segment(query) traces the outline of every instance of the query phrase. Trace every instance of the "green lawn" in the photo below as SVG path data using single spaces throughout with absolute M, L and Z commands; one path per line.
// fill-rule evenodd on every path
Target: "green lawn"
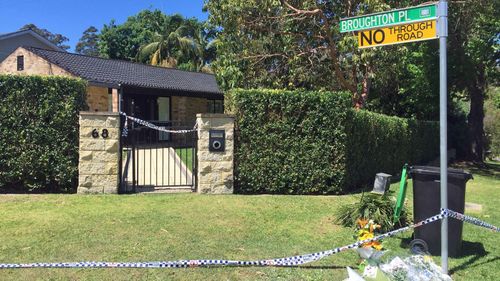
M 453 280 L 499 280 L 500 272 L 500 234 L 465 223 L 463 231 L 463 245 L 462 256 L 458 258 L 450 258 L 449 263 L 449 269 L 452 276 Z M 466 197 L 466 202 L 482 204 L 482 212 L 470 212 L 466 210 L 466 214 L 473 216 L 498 226 L 500 225 L 500 188 L 500 163 L 496 163 L 488 163 L 486 168 L 482 168 L 460 165 L 456 165 L 456 168 L 461 168 L 470 171 L 473 175 L 474 179 L 467 182 Z M 397 253 L 405 250 L 399 247 L 399 245 L 405 246 L 410 241 L 411 237 L 410 233 L 398 237 L 389 239 L 387 244 L 389 249 L 395 249 Z M 410 179 L 407 195 L 409 207 L 412 207 L 412 183 Z M 399 189 L 399 183 L 391 185 L 391 189 L 395 191 Z M 435 257 L 436 263 L 440 265 L 440 257 Z
M 176 148 L 175 150 L 177 154 L 181 159 L 187 167 L 188 169 L 192 171 L 193 163 L 193 152 L 194 148 Z
M 361 194 L 342 196 L 215 196 L 191 194 L 163 194 L 159 195 L 119 195 L 97 196 L 65 195 L 0 195 L 0 262 L 47 262 L 93 260 L 98 261 L 146 261 L 207 258 L 240 259 L 261 259 L 287 256 L 323 250 L 351 243 L 353 234 L 351 229 L 338 226 L 333 223 L 334 213 L 338 206 L 356 202 Z M 0 270 L 0 280 L 132 280 L 137 279 L 162 280 L 341 280 L 346 277 L 344 266 L 357 267 L 358 258 L 354 251 L 338 254 L 313 264 L 300 268 L 208 268 L 180 269 L 34 269 Z M 455 280 L 498 280 L 500 257 L 500 235 L 467 224 L 464 229 L 465 248 L 463 257 L 450 260 L 450 269 Z M 496 165 L 496 175 L 493 168 L 474 172 L 475 180 L 468 183 L 467 202 L 483 204 L 483 212 L 470 214 L 497 225 L 500 224 L 499 196 L 500 182 L 500 167 Z M 396 252 L 408 252 L 404 247 L 411 233 L 394 238 L 389 238 L 384 244 L 386 248 Z

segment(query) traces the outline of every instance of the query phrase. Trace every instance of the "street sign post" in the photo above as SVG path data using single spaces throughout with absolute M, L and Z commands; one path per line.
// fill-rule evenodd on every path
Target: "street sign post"
M 381 27 L 385 27 L 429 20 L 436 19 L 436 12 L 437 8 L 435 3 L 425 5 L 379 13 L 343 19 L 340 20 L 340 33 L 350 32 Z
M 447 173 L 448 160 L 447 155 L 447 49 L 446 45 L 448 34 L 448 0 L 439 0 L 438 4 L 435 3 L 402 9 L 350 18 L 340 20 L 340 33 L 358 31 L 358 38 L 359 48 L 364 48 L 395 44 L 427 40 L 439 38 L 440 91 L 440 204 L 442 209 L 447 209 L 448 202 L 447 185 L 448 180 Z M 444 217 L 441 221 L 441 252 L 442 272 L 448 274 L 448 218 Z
M 447 190 L 448 182 L 447 165 L 448 167 L 447 146 L 447 52 L 448 22 L 448 0 L 440 0 L 438 6 L 439 43 L 439 59 L 440 71 L 439 75 L 440 79 L 440 201 L 442 209 L 448 209 L 448 195 Z M 446 217 L 441 220 L 441 252 L 442 272 L 446 274 L 448 273 L 448 217 Z
M 427 40 L 437 39 L 437 25 L 435 20 L 407 24 L 368 30 L 358 31 L 358 45 L 360 49 L 364 48 L 412 42 Z

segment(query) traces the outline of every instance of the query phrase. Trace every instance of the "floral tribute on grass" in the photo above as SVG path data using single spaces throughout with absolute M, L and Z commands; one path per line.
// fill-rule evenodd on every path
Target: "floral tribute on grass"
M 358 248 L 356 250 L 362 260 L 359 265 L 359 270 L 363 271 L 367 268 L 373 267 L 377 267 L 380 263 L 380 259 L 384 254 L 383 247 L 381 242 L 376 240 L 372 240 L 363 244 Z M 358 242 L 368 240 L 374 238 L 376 233 L 378 235 L 382 225 L 376 223 L 371 219 L 367 219 L 361 218 L 356 220 L 356 233 L 355 237 Z
M 377 224 L 372 220 L 364 219 L 358 219 L 357 222 L 357 241 L 361 241 L 369 239 L 374 238 L 375 231 L 379 230 L 381 227 L 381 225 Z M 377 241 L 372 241 L 366 243 L 361 246 L 364 247 L 370 247 L 374 249 L 379 251 L 383 249 L 381 242 Z
M 427 256 L 410 256 L 403 258 L 397 256 L 393 257 L 387 257 L 386 253 L 390 251 L 385 250 L 381 242 L 376 240 L 372 240 L 361 245 L 357 251 L 362 260 L 359 265 L 359 270 L 364 274 L 361 276 L 367 280 L 378 280 L 397 281 L 401 280 L 422 281 L 440 280 L 447 281 L 452 280 L 449 276 L 441 273 L 439 267 L 433 261 L 431 257 Z M 383 227 L 372 219 L 361 218 L 356 220 L 356 233 L 355 237 L 358 242 L 372 239 L 377 236 Z
M 452 281 L 451 277 L 441 272 L 441 268 L 435 264 L 430 256 L 414 255 L 403 258 L 395 257 L 386 263 L 383 264 L 379 267 L 384 274 L 391 281 Z

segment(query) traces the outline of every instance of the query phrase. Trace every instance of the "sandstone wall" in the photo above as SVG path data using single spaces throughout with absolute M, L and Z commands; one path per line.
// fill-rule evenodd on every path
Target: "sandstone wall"
M 80 112 L 80 117 L 79 121 L 80 127 L 79 154 L 79 174 L 78 193 L 118 193 L 118 182 L 119 173 L 118 166 L 120 132 L 119 131 L 119 117 L 118 113 L 102 112 Z M 91 135 L 94 129 L 100 134 L 96 139 Z M 103 138 L 103 129 L 108 129 L 108 138 Z
M 108 88 L 102 87 L 92 86 L 88 86 L 87 89 L 86 100 L 87 104 L 89 107 L 89 111 L 99 112 L 108 111 Z
M 233 193 L 234 179 L 233 171 L 234 165 L 234 159 L 233 155 L 234 151 L 234 119 L 232 116 L 223 114 L 197 114 L 197 124 L 199 129 L 198 134 L 198 162 L 197 187 L 198 193 L 224 194 Z M 225 151 L 219 152 L 209 151 L 209 133 L 210 129 L 225 130 Z
M 70 73 L 57 65 L 53 64 L 31 52 L 27 50 L 22 47 L 19 47 L 2 61 L 0 64 L 0 73 L 5 74 L 35 75 L 57 75 L 61 76 L 76 77 Z M 18 71 L 17 68 L 17 56 L 24 56 L 24 70 Z

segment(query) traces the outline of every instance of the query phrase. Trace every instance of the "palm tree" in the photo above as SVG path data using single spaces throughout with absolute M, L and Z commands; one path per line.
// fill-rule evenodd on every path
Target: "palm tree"
M 153 37 L 153 42 L 144 45 L 140 47 L 137 57 L 139 61 L 149 58 L 151 65 L 159 65 L 172 67 L 176 67 L 179 61 L 184 61 L 188 58 L 195 58 L 199 52 L 198 42 L 194 38 L 197 31 L 194 25 L 190 21 L 186 20 L 179 15 L 165 17 L 165 21 L 159 19 L 153 24 L 158 25 L 153 29 L 161 31 L 155 33 Z
M 211 61 L 215 59 L 216 50 L 215 49 L 219 41 L 218 39 L 214 39 L 214 34 L 211 34 L 212 31 L 207 31 L 200 27 L 195 34 L 193 38 L 195 44 L 195 48 L 192 54 L 192 59 L 193 66 L 196 71 L 211 72 L 209 64 Z

